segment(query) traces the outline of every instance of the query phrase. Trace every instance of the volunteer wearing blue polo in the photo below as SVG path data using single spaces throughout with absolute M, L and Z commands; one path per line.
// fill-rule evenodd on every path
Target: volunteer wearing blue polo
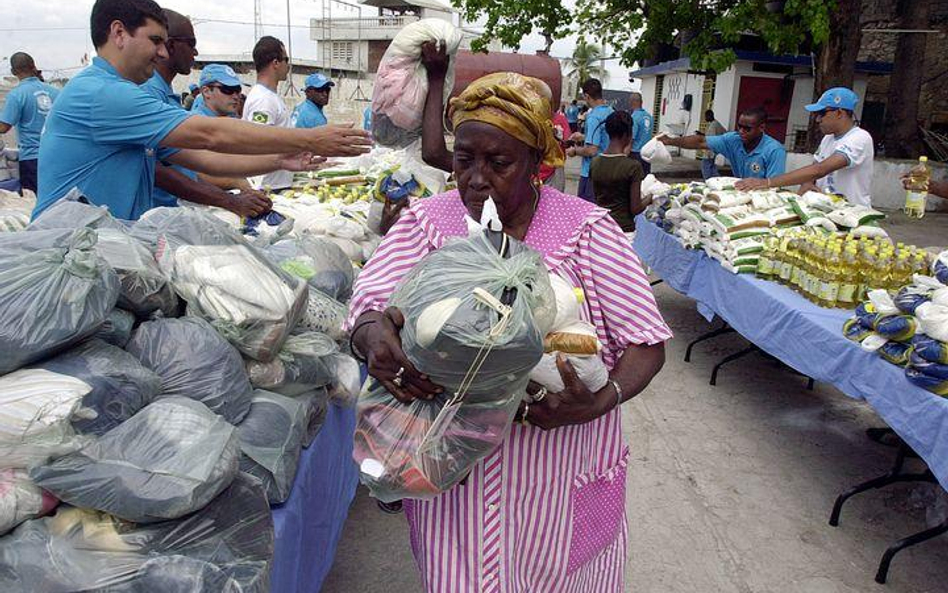
M 167 59 L 167 21 L 160 8 L 153 0 L 96 0 L 91 13 L 92 40 L 98 54 L 91 65 L 71 80 L 64 88 L 49 115 L 41 139 L 39 158 L 39 192 L 34 218 L 76 186 L 91 203 L 107 205 L 114 216 L 133 220 L 153 206 L 153 189 L 156 151 L 162 146 L 183 149 L 169 157 L 170 162 L 209 174 L 225 176 L 248 176 L 279 168 L 310 170 L 319 164 L 306 149 L 325 156 L 347 156 L 365 153 L 370 140 L 363 131 L 333 127 L 323 130 L 274 130 L 224 118 L 195 117 L 181 108 L 160 102 L 139 86 L 152 76 L 157 59 Z M 233 153 L 227 156 L 208 151 Z
M 239 107 L 239 96 L 242 89 L 242 84 L 235 72 L 231 67 L 221 64 L 208 64 L 202 71 L 200 78 L 202 104 L 194 106 L 193 111 L 201 115 L 213 117 L 225 116 L 230 117 L 239 117 L 238 111 Z M 209 97 L 205 100 L 205 93 Z
M 328 123 L 322 109 L 328 104 L 331 88 L 335 84 L 320 73 L 313 73 L 305 79 L 305 91 L 306 99 L 298 105 L 293 116 L 295 121 L 294 128 L 313 128 L 326 125 Z
M 696 150 L 710 150 L 725 157 L 729 162 L 735 177 L 746 178 L 765 178 L 783 174 L 786 166 L 786 151 L 782 144 L 766 133 L 767 114 L 763 108 L 752 108 L 743 111 L 738 119 L 737 131 L 715 136 L 694 135 L 677 138 L 662 137 L 660 141 L 667 145 Z
M 602 86 L 598 79 L 590 78 L 583 83 L 582 88 L 585 100 L 591 107 L 586 116 L 584 134 L 574 133 L 571 139 L 575 141 L 582 140 L 584 146 L 578 147 L 569 147 L 566 152 L 567 156 L 582 156 L 581 175 L 577 195 L 590 202 L 595 202 L 595 195 L 590 178 L 590 165 L 592 158 L 603 152 L 608 147 L 610 140 L 605 130 L 605 119 L 614 112 L 613 108 L 602 99 Z
M 33 58 L 26 53 L 17 52 L 10 56 L 11 71 L 19 80 L 19 84 L 9 92 L 0 115 L 0 134 L 4 134 L 15 126 L 17 131 L 19 176 L 21 189 L 37 192 L 37 169 L 41 132 L 53 103 L 59 93 L 57 89 L 39 80 Z
M 630 98 L 630 106 L 632 122 L 632 135 L 631 156 L 637 160 L 641 164 L 646 175 L 650 173 L 651 169 L 651 164 L 642 159 L 640 153 L 643 147 L 652 137 L 652 127 L 653 123 L 652 116 L 643 107 L 643 99 L 641 94 L 637 92 L 632 92 Z
M 762 179 L 744 179 L 737 183 L 736 187 L 747 190 L 774 187 L 800 186 L 799 191 L 817 190 L 826 193 L 843 195 L 852 205 L 871 206 L 871 185 L 873 173 L 874 153 L 873 139 L 869 133 L 856 125 L 854 113 L 860 98 L 849 88 L 836 87 L 825 91 L 817 102 L 806 106 L 806 110 L 815 115 L 821 131 L 825 134 L 814 158 L 814 163 L 791 172 Z

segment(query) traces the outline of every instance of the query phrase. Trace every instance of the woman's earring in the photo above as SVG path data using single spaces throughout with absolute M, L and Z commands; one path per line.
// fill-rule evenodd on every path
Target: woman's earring
M 538 173 L 533 176 L 532 181 L 533 185 L 538 189 L 542 186 L 542 181 L 540 178 L 539 173 Z

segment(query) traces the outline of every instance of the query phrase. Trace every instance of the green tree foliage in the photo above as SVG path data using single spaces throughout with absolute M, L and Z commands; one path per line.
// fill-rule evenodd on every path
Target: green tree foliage
M 790 54 L 824 43 L 830 36 L 830 16 L 836 5 L 836 0 L 786 0 L 782 3 L 763 0 L 577 0 L 575 11 L 568 9 L 561 0 L 454 0 L 468 21 L 486 17 L 485 34 L 475 44 L 475 49 L 482 49 L 490 39 L 498 39 L 509 47 L 517 47 L 524 36 L 535 31 L 555 39 L 574 33 L 583 38 L 606 39 L 611 47 L 619 48 L 623 64 L 628 66 L 654 56 L 657 49 L 662 43 L 671 43 L 679 33 L 686 39 L 683 50 L 696 69 L 722 71 L 733 63 L 735 56 L 729 46 L 737 42 L 742 34 L 754 33 L 760 36 L 773 53 Z
M 567 61 L 567 75 L 575 78 L 581 83 L 590 78 L 597 78 L 603 82 L 608 78 L 608 73 L 601 68 L 602 52 L 599 46 L 581 40 L 576 46 L 572 57 Z

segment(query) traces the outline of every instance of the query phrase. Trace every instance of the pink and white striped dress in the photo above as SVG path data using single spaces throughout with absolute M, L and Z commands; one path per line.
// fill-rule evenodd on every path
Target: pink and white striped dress
M 587 424 L 546 431 L 515 423 L 503 445 L 475 467 L 466 482 L 430 501 L 405 501 L 412 549 L 428 593 L 622 592 L 627 540 L 625 489 L 628 448 L 623 442 L 619 410 L 615 410 Z M 585 317 L 595 325 L 603 346 L 603 361 L 611 369 L 629 344 L 656 344 L 672 337 L 658 310 L 646 276 L 626 237 L 606 211 L 578 198 L 545 187 L 524 241 L 543 255 L 546 266 L 586 292 Z M 466 210 L 456 191 L 415 202 L 405 210 L 357 279 L 348 324 L 366 310 L 383 310 L 399 280 L 430 251 L 440 248 L 448 238 L 467 235 Z

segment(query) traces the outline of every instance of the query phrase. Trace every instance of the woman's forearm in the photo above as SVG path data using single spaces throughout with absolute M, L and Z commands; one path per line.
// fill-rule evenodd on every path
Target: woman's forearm
M 429 86 L 423 113 L 422 140 L 422 158 L 425 163 L 448 173 L 452 172 L 453 166 L 453 155 L 447 148 L 444 135 L 443 122 L 443 105 L 444 79 L 440 77 L 428 76 Z
M 630 345 L 622 355 L 610 374 L 610 379 L 616 381 L 622 389 L 622 402 L 627 401 L 637 395 L 647 387 L 651 381 L 664 365 L 665 359 L 664 342 L 653 345 Z M 612 389 L 611 385 L 606 388 Z

